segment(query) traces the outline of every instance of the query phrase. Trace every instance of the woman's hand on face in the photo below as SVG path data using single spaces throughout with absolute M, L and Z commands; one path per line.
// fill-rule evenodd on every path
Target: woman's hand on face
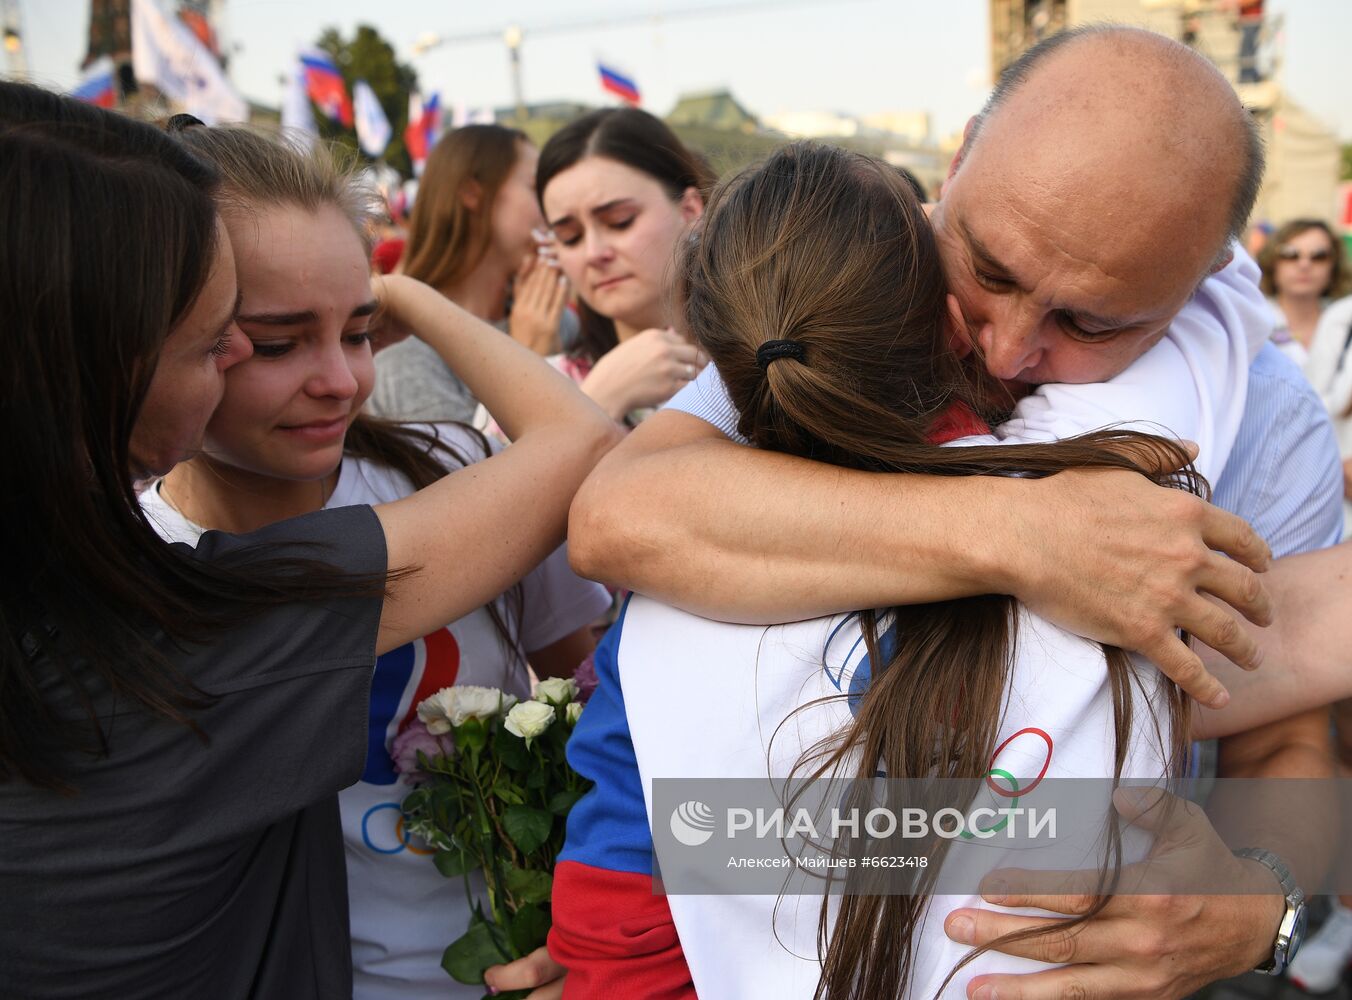
M 1352 501 L 1352 456 L 1343 460 L 1344 495 L 1346 500 Z
M 373 353 L 416 335 L 401 317 L 402 304 L 409 289 L 408 282 L 418 283 L 413 279 L 400 275 L 374 275 L 371 280 L 372 294 L 379 306 L 371 322 L 371 349 Z
M 541 355 L 553 354 L 559 350 L 558 337 L 559 323 L 568 298 L 567 280 L 557 268 L 547 263 L 537 253 L 525 257 L 515 277 L 513 305 L 509 320 L 509 332 L 513 339 Z
M 582 385 L 582 390 L 616 420 L 621 420 L 632 410 L 658 406 L 670 399 L 679 389 L 696 377 L 709 359 L 700 350 L 670 329 L 653 328 L 644 331 L 618 345 L 600 359 Z

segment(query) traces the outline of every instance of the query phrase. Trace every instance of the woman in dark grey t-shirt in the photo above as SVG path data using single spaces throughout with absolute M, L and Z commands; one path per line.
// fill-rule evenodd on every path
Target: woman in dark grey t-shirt
M 0 995 L 334 997 L 351 991 L 344 884 L 335 792 L 361 774 L 370 669 L 376 656 L 484 604 L 559 545 L 575 487 L 616 437 L 611 422 L 534 355 L 408 278 L 374 288 L 390 339 L 413 327 L 471 382 L 476 395 L 518 432 L 513 448 L 395 504 L 322 512 L 242 537 L 208 533 L 196 548 L 163 544 L 141 513 L 133 487 L 196 451 L 229 367 L 252 351 L 233 323 L 238 296 L 229 241 L 213 207 L 216 173 L 158 130 L 32 87 L 0 82 L 0 304 L 6 363 L 0 422 L 9 477 L 0 499 L 6 570 L 0 595 Z

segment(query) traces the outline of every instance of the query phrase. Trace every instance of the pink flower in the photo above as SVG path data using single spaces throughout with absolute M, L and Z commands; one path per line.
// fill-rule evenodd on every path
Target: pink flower
M 426 779 L 426 774 L 419 770 L 418 754 L 420 750 L 427 758 L 454 755 L 454 741 L 450 735 L 437 736 L 430 733 L 423 721 L 415 720 L 395 737 L 390 753 L 396 769 L 407 784 L 417 784 Z
M 573 680 L 577 685 L 579 693 L 576 701 L 586 703 L 598 685 L 598 679 L 595 668 L 594 659 L 594 654 L 589 654 L 578 666 L 573 675 Z

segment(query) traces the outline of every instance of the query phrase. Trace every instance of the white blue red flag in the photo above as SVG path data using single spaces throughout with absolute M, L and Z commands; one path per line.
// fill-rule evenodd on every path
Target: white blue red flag
M 353 108 L 342 75 L 330 56 L 322 51 L 311 49 L 302 53 L 301 62 L 304 70 L 307 94 L 329 119 L 340 122 L 344 127 L 352 127 L 354 123 Z
M 389 143 L 392 133 L 391 126 L 377 97 L 367 82 L 359 79 L 354 85 L 353 96 L 355 119 L 355 127 L 359 145 L 364 153 L 374 158 L 382 156 Z
M 80 81 L 70 95 L 78 99 L 105 108 L 113 108 L 116 103 L 115 68 L 111 57 L 103 56 L 91 62 L 84 72 Z
M 152 84 L 165 96 L 208 125 L 223 121 L 242 121 L 248 119 L 248 103 L 234 90 L 216 57 L 181 20 L 168 16 L 155 0 L 132 0 L 130 20 L 133 70 L 138 81 Z
M 420 175 L 425 161 L 439 134 L 440 114 L 439 94 L 433 93 L 425 102 L 418 91 L 410 92 L 408 124 L 404 132 L 405 143 L 416 174 Z
M 640 94 L 637 86 L 632 77 L 604 63 L 598 62 L 598 69 L 602 89 L 612 94 L 622 101 L 632 106 L 638 106 L 640 102 Z

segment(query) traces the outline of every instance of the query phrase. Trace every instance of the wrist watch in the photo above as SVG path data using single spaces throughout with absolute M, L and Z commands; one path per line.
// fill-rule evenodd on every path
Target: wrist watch
M 1271 870 L 1280 884 L 1285 900 L 1286 908 L 1278 928 L 1271 958 L 1253 971 L 1273 976 L 1280 976 L 1290 963 L 1303 941 L 1306 933 L 1307 915 L 1304 893 L 1296 884 L 1289 867 L 1279 856 L 1267 850 L 1256 848 L 1241 848 L 1232 853 L 1237 857 L 1255 861 Z

